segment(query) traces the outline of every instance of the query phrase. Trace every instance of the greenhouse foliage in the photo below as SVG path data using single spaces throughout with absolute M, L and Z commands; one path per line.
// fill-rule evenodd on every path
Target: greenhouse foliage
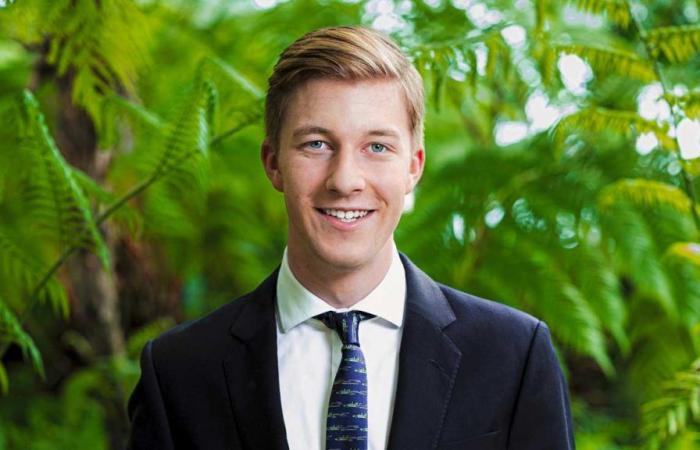
M 700 147 L 700 2 L 696 0 L 448 1 L 332 1 L 19 0 L 0 2 L 0 273 L 0 449 L 122 448 L 128 428 L 124 405 L 139 374 L 138 355 L 145 342 L 176 323 L 199 316 L 256 286 L 278 263 L 285 244 L 286 219 L 281 197 L 268 184 L 258 160 L 266 79 L 280 51 L 303 33 L 325 25 L 362 24 L 384 30 L 400 42 L 425 77 L 428 105 L 426 127 L 427 171 L 397 233 L 398 246 L 438 281 L 523 309 L 545 320 L 550 327 L 571 388 L 578 449 L 700 449 L 700 212 L 696 195 Z

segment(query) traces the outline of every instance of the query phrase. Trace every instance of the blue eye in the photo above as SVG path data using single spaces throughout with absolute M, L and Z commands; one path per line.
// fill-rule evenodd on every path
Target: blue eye
M 370 149 L 372 153 L 382 153 L 387 150 L 386 146 L 385 146 L 382 144 L 376 143 L 374 143 L 370 145 Z
M 317 150 L 322 148 L 323 146 L 323 141 L 318 140 L 316 141 L 312 141 L 307 144 L 308 147 L 312 149 L 316 149 Z

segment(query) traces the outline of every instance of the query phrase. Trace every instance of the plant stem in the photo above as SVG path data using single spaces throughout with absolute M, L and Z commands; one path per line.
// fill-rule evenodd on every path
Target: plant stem
M 81 247 L 73 245 L 66 248 L 55 262 L 51 266 L 34 288 L 29 298 L 28 304 L 20 314 L 18 318 L 19 323 L 24 326 L 31 312 L 39 301 L 39 295 L 58 270 L 73 253 Z M 97 216 L 95 220 L 97 227 L 101 224 L 131 199 L 135 197 L 145 190 L 161 178 L 162 170 L 156 170 L 153 174 L 130 190 Z M 260 117 L 255 117 L 250 120 L 236 126 L 219 134 L 211 139 L 209 147 L 213 147 L 217 145 L 226 138 L 236 133 L 256 121 Z M 11 343 L 10 341 L 0 343 L 0 360 L 3 358 Z

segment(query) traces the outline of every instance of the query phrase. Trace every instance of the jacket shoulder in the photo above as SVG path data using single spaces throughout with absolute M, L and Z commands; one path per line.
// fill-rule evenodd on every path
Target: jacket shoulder
M 546 326 L 541 320 L 527 313 L 501 303 L 475 296 L 438 283 L 440 289 L 455 314 L 456 320 L 448 326 L 447 330 L 454 336 L 460 336 L 464 339 L 474 338 L 491 346 L 502 348 L 511 346 L 519 348 L 522 352 L 528 348 L 537 330 Z

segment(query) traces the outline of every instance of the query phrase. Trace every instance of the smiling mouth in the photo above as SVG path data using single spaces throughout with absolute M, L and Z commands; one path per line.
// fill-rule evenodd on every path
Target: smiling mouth
M 333 217 L 343 222 L 347 223 L 351 223 L 356 221 L 365 217 L 373 212 L 373 210 L 358 209 L 356 210 L 341 210 L 337 209 L 315 208 L 321 213 Z

